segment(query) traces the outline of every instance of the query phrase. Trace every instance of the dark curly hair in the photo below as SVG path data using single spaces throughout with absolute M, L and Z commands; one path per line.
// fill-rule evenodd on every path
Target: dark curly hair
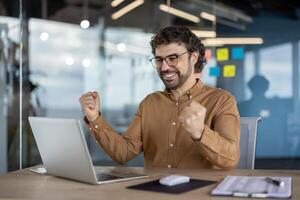
M 193 52 L 198 51 L 199 53 L 199 57 L 197 62 L 195 65 L 195 73 L 198 72 L 202 72 L 205 62 L 206 64 L 205 53 L 205 48 L 203 44 L 199 38 L 193 33 L 191 31 L 189 28 L 182 26 L 169 26 L 159 30 L 151 39 L 150 43 L 152 50 L 152 52 L 155 56 L 155 49 L 160 45 L 164 45 L 169 44 L 175 42 L 180 43 L 178 44 L 184 43 L 186 47 L 189 52 Z

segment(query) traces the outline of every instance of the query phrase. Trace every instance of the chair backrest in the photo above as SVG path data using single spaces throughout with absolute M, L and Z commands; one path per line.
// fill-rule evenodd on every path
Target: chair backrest
M 240 160 L 238 166 L 239 169 L 254 169 L 255 155 L 256 145 L 257 125 L 258 123 L 261 119 L 261 117 L 241 117 L 240 120 L 241 129 L 240 146 Z

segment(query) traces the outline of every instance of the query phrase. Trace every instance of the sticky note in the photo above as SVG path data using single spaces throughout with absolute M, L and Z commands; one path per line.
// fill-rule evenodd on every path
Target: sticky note
M 229 58 L 229 49 L 227 48 L 218 48 L 217 51 L 217 61 L 227 61 Z
M 217 67 L 213 67 L 209 68 L 209 76 L 215 77 L 219 77 L 220 75 L 220 70 L 219 66 L 215 66 Z
M 224 65 L 223 70 L 223 76 L 227 78 L 234 77 L 236 76 L 236 66 L 234 65 Z
M 232 48 L 231 53 L 231 55 L 232 59 L 237 60 L 242 60 L 244 57 L 244 48 L 240 47 L 234 47 L 236 48 Z
M 210 49 L 206 49 L 205 52 L 205 57 L 208 62 L 211 58 L 212 56 L 212 50 Z

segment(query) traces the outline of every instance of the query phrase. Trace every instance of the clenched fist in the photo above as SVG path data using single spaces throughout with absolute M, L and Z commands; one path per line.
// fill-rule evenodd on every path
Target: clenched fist
M 191 137 L 195 140 L 200 139 L 203 131 L 204 129 L 204 122 L 206 114 L 206 108 L 200 104 L 194 101 L 192 101 L 190 105 L 186 107 L 180 112 L 179 117 L 179 121 L 183 127 L 187 132 L 191 134 Z
M 90 92 L 83 94 L 79 99 L 79 101 L 86 117 L 90 122 L 95 121 L 99 114 L 100 104 L 100 100 L 99 96 L 97 92 Z

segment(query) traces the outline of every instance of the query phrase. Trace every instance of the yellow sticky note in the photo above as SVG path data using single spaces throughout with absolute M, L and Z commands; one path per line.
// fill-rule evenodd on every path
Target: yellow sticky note
M 223 68 L 223 76 L 227 78 L 234 77 L 236 76 L 236 66 L 234 65 L 225 65 Z
M 227 48 L 220 48 L 218 49 L 217 50 L 217 61 L 227 61 L 229 58 L 229 49 Z

